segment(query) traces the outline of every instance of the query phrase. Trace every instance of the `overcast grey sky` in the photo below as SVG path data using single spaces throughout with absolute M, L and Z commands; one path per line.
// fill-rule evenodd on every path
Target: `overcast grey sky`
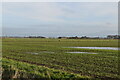
M 105 36 L 111 34 L 118 34 L 118 6 L 116 1 L 116 3 L 114 2 L 37 2 L 39 3 L 31 2 L 8 2 L 7 3 L 3 3 L 3 27 L 3 35 L 14 36 L 23 36 L 36 35 L 49 37 L 68 36 L 85 36 L 83 35 L 90 36 Z

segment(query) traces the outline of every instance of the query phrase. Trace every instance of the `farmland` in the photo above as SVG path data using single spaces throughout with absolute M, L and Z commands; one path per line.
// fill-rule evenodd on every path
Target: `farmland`
M 115 80 L 120 79 L 120 77 L 116 74 L 118 74 L 118 50 L 111 50 L 89 49 L 69 48 L 74 46 L 77 47 L 118 47 L 118 40 L 116 39 L 49 39 L 29 38 L 3 38 L 2 40 L 2 44 L 3 68 L 3 72 L 5 72 L 4 76 L 8 73 L 5 73 L 10 71 L 8 70 L 12 70 L 13 72 L 17 71 L 20 73 L 18 77 L 21 77 L 20 74 L 24 74 L 23 78 L 28 78 L 32 76 L 29 76 L 35 74 L 34 78 L 47 78 L 51 79 L 56 78 L 69 78 L 74 79 L 76 78 L 88 80 L 90 79 L 94 80 L 93 79 L 111 80 Z M 98 53 L 96 54 L 84 54 L 66 53 L 69 52 L 85 52 Z M 17 79 L 17 74 L 16 76 L 14 72 L 15 79 L 16 77 Z M 12 66 L 13 68 L 10 67 Z M 18 66 L 19 64 L 19 68 Z

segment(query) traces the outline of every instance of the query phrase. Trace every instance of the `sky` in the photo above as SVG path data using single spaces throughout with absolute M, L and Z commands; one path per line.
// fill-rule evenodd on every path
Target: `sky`
M 117 2 L 4 2 L 2 5 L 2 28 L 2 34 L 5 36 L 28 36 L 32 35 L 37 36 L 53 37 L 64 36 L 99 36 L 101 37 L 113 34 L 118 34 L 118 7 Z

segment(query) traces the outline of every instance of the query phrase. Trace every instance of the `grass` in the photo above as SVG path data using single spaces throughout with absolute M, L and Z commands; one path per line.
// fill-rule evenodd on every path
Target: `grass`
M 15 79 L 17 78 L 21 80 L 22 79 L 26 79 L 24 78 L 31 79 L 35 79 L 33 78 L 40 79 L 45 79 L 49 80 L 56 79 L 65 79 L 69 78 L 74 79 L 82 79 L 86 80 L 90 79 L 90 77 L 82 76 L 80 76 L 76 74 L 69 73 L 62 71 L 51 69 L 43 66 L 39 66 L 31 64 L 26 63 L 24 62 L 20 62 L 9 59 L 7 59 L 3 58 L 2 63 L 3 61 L 3 75 L 2 73 L 3 77 L 3 80 L 6 79 L 4 80 L 8 79 L 10 80 Z
M 101 47 L 118 47 L 118 40 L 112 39 L 42 39 L 30 38 L 32 39 L 26 38 L 4 38 L 2 42 L 3 56 L 3 58 L 11 59 L 16 61 L 17 62 L 23 62 L 28 63 L 32 65 L 40 66 L 44 66 L 50 69 L 54 69 L 70 73 L 76 74 L 80 76 L 88 76 L 92 78 L 93 79 L 98 79 L 107 80 L 105 79 L 113 80 L 120 79 L 120 78 L 118 75 L 118 51 L 116 50 L 108 50 L 84 49 L 66 48 L 65 47 L 75 46 L 79 46 L 84 47 L 82 46 Z M 99 53 L 97 54 L 77 54 L 65 53 L 68 52 L 75 52 L 73 51 L 90 52 Z M 37 55 L 33 54 L 29 54 L 32 53 L 38 53 Z M 59 77 L 62 75 L 58 75 Z M 55 53 L 50 53 L 53 52 Z M 36 71 L 38 71 L 37 69 Z

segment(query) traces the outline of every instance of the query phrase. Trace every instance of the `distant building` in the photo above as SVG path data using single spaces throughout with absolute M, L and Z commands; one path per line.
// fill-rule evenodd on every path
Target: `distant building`
M 78 39 L 80 38 L 76 36 L 74 37 L 68 37 L 68 39 Z
M 67 37 L 58 37 L 58 39 L 67 39 Z
M 91 37 L 83 36 L 82 35 L 81 39 L 89 39 Z
M 107 38 L 110 39 L 120 39 L 120 35 L 108 35 Z

